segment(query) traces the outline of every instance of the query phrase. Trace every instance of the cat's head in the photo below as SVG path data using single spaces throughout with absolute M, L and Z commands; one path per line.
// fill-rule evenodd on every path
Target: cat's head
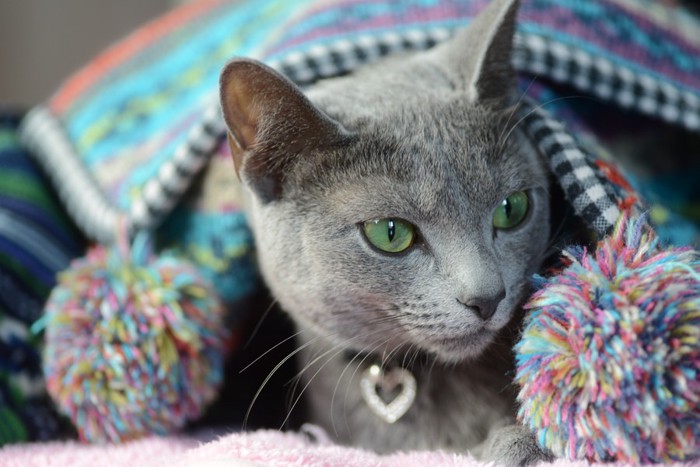
M 366 352 L 416 348 L 453 362 L 479 355 L 513 316 L 527 290 L 528 278 L 538 267 L 548 239 L 549 219 L 546 171 L 530 143 L 516 127 L 512 104 L 514 74 L 510 64 L 516 1 L 496 0 L 465 30 L 450 41 L 426 52 L 394 58 L 349 76 L 321 82 L 306 95 L 278 73 L 253 60 L 237 59 L 228 64 L 221 77 L 222 104 L 235 166 L 250 195 L 249 220 L 255 236 L 261 269 L 276 298 L 300 325 L 343 346 Z

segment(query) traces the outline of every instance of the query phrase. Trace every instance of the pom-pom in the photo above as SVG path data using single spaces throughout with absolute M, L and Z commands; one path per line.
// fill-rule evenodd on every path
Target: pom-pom
M 74 261 L 69 269 L 59 275 L 59 282 L 50 295 L 45 316 L 46 343 L 44 365 L 48 391 L 62 412 L 73 421 L 82 440 L 93 442 L 116 442 L 151 434 L 165 434 L 183 426 L 186 421 L 198 417 L 206 404 L 212 401 L 222 380 L 224 331 L 221 302 L 193 264 L 182 261 L 167 252 L 152 257 L 150 241 L 145 234 L 137 234 L 132 247 L 106 249 L 100 245 L 91 249 L 85 258 Z
M 696 252 L 687 248 L 659 249 L 653 231 L 641 220 L 628 222 L 622 217 L 611 236 L 600 242 L 594 256 L 583 250 L 564 253 L 570 264 L 559 274 L 547 280 L 540 278 L 540 288 L 526 307 L 530 309 L 522 339 L 516 347 L 521 422 L 534 430 L 540 443 L 559 457 L 597 461 L 614 461 L 638 463 L 679 461 L 699 455 L 700 424 L 700 263 Z

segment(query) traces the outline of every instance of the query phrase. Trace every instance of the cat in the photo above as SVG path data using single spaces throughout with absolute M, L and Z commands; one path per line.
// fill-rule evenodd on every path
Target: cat
M 515 389 L 512 382 L 512 347 L 531 275 L 539 269 L 549 238 L 548 175 L 542 158 L 513 120 L 518 98 L 510 59 L 518 0 L 494 0 L 462 32 L 429 50 L 388 58 L 345 76 L 322 80 L 304 93 L 278 72 L 254 60 L 239 58 L 229 62 L 221 74 L 221 102 L 234 164 L 248 196 L 247 216 L 255 238 L 261 272 L 276 299 L 297 324 L 303 386 L 308 394 L 312 421 L 343 443 L 367 447 L 379 452 L 420 449 L 466 450 L 481 458 L 514 465 L 549 459 L 529 431 L 515 423 Z M 397 396 L 409 401 L 405 413 L 385 420 L 367 399 L 376 396 L 385 409 Z

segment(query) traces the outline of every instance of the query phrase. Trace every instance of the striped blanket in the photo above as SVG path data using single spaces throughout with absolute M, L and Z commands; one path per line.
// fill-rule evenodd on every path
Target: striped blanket
M 25 121 L 22 136 L 55 183 L 70 214 L 89 237 L 107 243 L 113 239 L 119 219 L 128 221 L 133 229 L 157 229 L 162 246 L 176 247 L 206 270 L 226 301 L 235 301 L 255 288 L 250 235 L 240 212 L 240 198 L 222 138 L 224 130 L 216 97 L 218 74 L 223 64 L 235 54 L 264 60 L 304 87 L 323 77 L 337 75 L 396 51 L 426 48 L 450 36 L 486 4 L 486 0 L 307 0 L 296 2 L 273 0 L 229 3 L 215 0 L 187 4 L 137 31 L 96 58 L 66 82 L 47 103 L 34 109 Z M 524 0 L 520 13 L 514 61 L 525 90 L 542 105 L 565 93 L 591 97 L 605 105 L 593 110 L 576 98 L 535 113 L 528 123 L 540 141 L 574 208 L 601 234 L 609 229 L 626 197 L 599 162 L 605 151 L 586 143 L 599 142 L 597 130 L 586 123 L 605 120 L 610 109 L 622 109 L 631 117 L 641 115 L 696 134 L 700 129 L 700 42 L 698 21 L 683 12 L 648 0 L 599 0 L 591 3 L 574 0 Z M 572 140 L 562 120 L 580 136 Z
M 22 441 L 54 439 L 64 427 L 46 394 L 41 364 L 41 338 L 30 331 L 31 325 L 42 316 L 44 303 L 56 281 L 55 274 L 68 267 L 70 260 L 81 253 L 84 245 L 82 237 L 66 215 L 45 177 L 20 144 L 17 132 L 19 115 L 0 112 L 0 230 L 0 445 Z

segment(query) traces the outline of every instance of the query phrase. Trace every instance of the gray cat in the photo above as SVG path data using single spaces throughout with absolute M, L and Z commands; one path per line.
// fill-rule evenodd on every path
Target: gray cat
M 539 155 L 514 122 L 514 73 L 510 64 L 517 0 L 496 0 L 454 39 L 425 52 L 391 58 L 346 76 L 318 82 L 306 95 L 275 71 L 253 60 L 237 59 L 228 64 L 221 76 L 221 99 L 235 166 L 249 194 L 248 218 L 255 236 L 261 270 L 276 299 L 297 323 L 303 368 L 302 382 L 309 396 L 313 420 L 342 442 L 385 452 L 403 449 L 442 449 L 471 452 L 481 458 L 516 465 L 547 459 L 527 430 L 515 424 L 511 347 L 530 275 L 539 268 L 549 237 L 549 214 L 546 171 Z

